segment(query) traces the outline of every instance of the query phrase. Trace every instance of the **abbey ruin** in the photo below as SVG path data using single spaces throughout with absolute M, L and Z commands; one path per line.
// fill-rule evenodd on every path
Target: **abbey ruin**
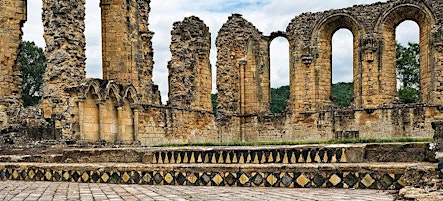
M 209 29 L 198 17 L 192 16 L 174 24 L 171 34 L 172 42 L 170 46 L 172 57 L 169 63 L 169 100 L 166 106 L 162 104 L 158 88 L 152 80 L 153 56 L 152 40 L 154 33 L 149 30 L 150 0 L 101 0 L 102 17 L 103 79 L 87 79 L 85 72 L 85 0 L 43 0 L 43 18 L 47 65 L 44 81 L 43 99 L 38 108 L 24 108 L 21 98 L 21 78 L 17 58 L 22 36 L 21 28 L 26 20 L 26 0 L 2 0 L 0 19 L 0 73 L 0 127 L 3 133 L 28 131 L 56 139 L 66 139 L 90 144 L 99 143 L 137 145 L 148 146 L 169 143 L 280 141 L 290 141 L 328 139 L 351 137 L 372 138 L 430 137 L 434 135 L 431 123 L 443 120 L 443 0 L 398 0 L 314 13 L 305 13 L 295 17 L 283 32 L 277 30 L 267 37 L 239 14 L 233 14 L 221 28 L 216 38 L 217 54 L 217 114 L 213 112 L 211 102 L 211 67 L 209 59 L 211 43 Z M 414 104 L 399 103 L 396 85 L 395 42 L 395 28 L 405 20 L 414 20 L 420 26 L 420 75 L 421 101 Z M 349 29 L 353 35 L 353 62 L 354 99 L 351 107 L 338 107 L 331 101 L 332 35 L 341 28 Z M 285 37 L 289 42 L 290 62 L 290 98 L 286 112 L 281 114 L 271 114 L 270 109 L 270 42 L 277 37 Z

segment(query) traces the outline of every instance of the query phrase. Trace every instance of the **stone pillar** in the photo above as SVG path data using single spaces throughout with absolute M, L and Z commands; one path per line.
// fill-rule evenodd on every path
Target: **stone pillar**
M 240 114 L 241 105 L 244 104 L 245 109 L 245 114 L 257 114 L 266 112 L 269 102 L 268 95 L 262 95 L 267 93 L 270 89 L 265 89 L 263 82 L 269 82 L 269 66 L 269 62 L 265 62 L 269 59 L 267 40 L 258 29 L 253 26 L 253 24 L 247 21 L 238 14 L 233 14 L 222 27 L 219 32 L 216 42 L 217 50 L 217 71 L 218 109 L 218 114 L 229 116 Z M 240 81 L 240 67 L 237 63 L 241 60 L 247 61 L 244 74 L 245 79 L 244 86 Z M 242 103 L 240 95 L 240 88 L 245 87 L 246 93 Z
M 152 79 L 153 59 L 152 37 L 153 33 L 149 31 L 148 26 L 149 13 L 150 9 L 149 5 L 150 1 L 124 0 L 102 0 L 100 6 L 102 10 L 102 40 L 103 78 L 107 80 L 112 80 L 124 84 L 130 84 L 134 85 L 142 96 L 142 102 L 153 104 L 160 104 L 160 99 L 157 87 L 153 83 Z
M 139 131 L 139 109 L 135 109 L 133 110 L 134 116 L 133 122 L 134 130 L 133 128 L 134 134 L 133 136 L 134 140 L 135 141 L 139 141 L 138 137 Z
M 85 118 L 84 113 L 84 100 L 79 100 L 78 104 L 79 118 L 80 135 L 80 140 L 85 140 L 85 131 L 84 116 Z
M 123 143 L 125 138 L 125 133 L 123 119 L 123 109 L 120 105 L 119 107 L 117 107 L 118 126 L 118 130 L 116 142 L 119 143 Z
M 0 4 L 0 38 L 1 42 L 0 49 L 0 86 L 3 88 L 0 91 L 0 113 L 2 113 L 12 104 L 21 104 L 21 87 L 20 68 L 17 64 L 17 58 L 19 51 L 19 47 L 22 41 L 22 31 L 21 29 L 27 18 L 26 17 L 27 8 L 26 0 L 3 0 Z M 7 122 L 7 119 L 3 119 L 3 122 Z
M 45 118 L 53 118 L 57 131 L 61 133 L 63 138 L 71 138 L 71 114 L 74 107 L 69 105 L 71 96 L 64 90 L 71 86 L 79 85 L 85 77 L 85 37 L 84 33 L 85 27 L 85 0 L 71 1 L 73 0 L 43 0 L 43 12 L 44 36 L 46 43 L 45 53 L 47 60 L 47 68 L 44 76 L 43 95 L 43 100 L 41 106 L 43 109 Z
M 192 16 L 186 18 L 181 22 L 174 23 L 174 27 L 171 33 L 172 37 L 172 41 L 170 46 L 172 55 L 172 60 L 168 63 L 169 73 L 169 98 L 168 105 L 181 108 L 188 108 L 197 110 L 212 111 L 211 97 L 212 81 L 212 77 L 210 60 L 211 36 L 208 27 L 197 17 Z
M 105 136 L 105 123 L 104 119 L 106 108 L 104 104 L 105 103 L 100 102 L 99 104 L 98 102 L 99 110 L 99 127 L 100 137 L 99 141 L 105 141 L 106 137 Z
M 360 68 L 358 68 L 358 73 L 354 72 L 354 95 L 355 98 L 354 103 L 356 107 L 371 108 L 376 107 L 381 104 L 380 100 L 379 89 L 379 73 L 378 71 L 380 62 L 379 61 L 379 56 L 380 49 L 379 42 L 376 38 L 371 36 L 368 36 L 360 41 L 361 60 L 359 62 Z

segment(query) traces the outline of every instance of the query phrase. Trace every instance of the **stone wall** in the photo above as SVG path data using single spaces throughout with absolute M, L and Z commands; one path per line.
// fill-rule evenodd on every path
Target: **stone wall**
M 339 29 L 343 28 L 348 29 L 354 34 L 354 106 L 358 108 L 371 108 L 386 104 L 394 103 L 398 96 L 396 92 L 395 47 L 395 27 L 405 20 L 414 20 L 420 25 L 420 34 L 421 96 L 424 103 L 441 104 L 437 90 L 433 88 L 440 78 L 432 73 L 433 69 L 439 69 L 440 64 L 436 63 L 435 41 L 435 35 L 441 25 L 437 24 L 441 18 L 438 13 L 443 9 L 440 1 L 425 0 L 420 1 L 396 0 L 385 3 L 378 3 L 316 13 L 304 13 L 294 18 L 287 28 L 287 32 L 291 54 L 291 101 L 295 112 L 319 110 L 332 104 L 330 99 L 331 91 L 331 45 L 332 35 Z
M 208 27 L 198 18 L 193 16 L 184 19 L 182 22 L 176 22 L 171 33 L 172 36 L 170 50 L 171 48 L 172 58 L 168 65 L 169 71 L 169 96 L 168 105 L 172 107 L 184 108 L 208 111 L 212 111 L 211 98 L 212 80 L 211 65 L 209 60 L 211 45 L 211 38 Z
M 87 143 L 139 145 L 153 145 L 167 143 L 226 142 L 251 141 L 289 141 L 343 138 L 376 138 L 433 137 L 431 123 L 443 120 L 442 100 L 443 96 L 443 2 L 439 0 L 398 0 L 314 13 L 305 13 L 295 17 L 284 32 L 278 31 L 266 37 L 251 23 L 238 14 L 233 14 L 221 28 L 216 39 L 217 53 L 217 87 L 218 93 L 217 114 L 213 113 L 210 105 L 211 81 L 211 68 L 209 60 L 210 34 L 205 23 L 196 17 L 189 17 L 175 24 L 172 33 L 170 72 L 170 92 L 168 105 L 161 105 L 158 89 L 152 81 L 153 56 L 152 41 L 153 34 L 148 27 L 150 1 L 120 0 L 102 0 L 103 62 L 104 80 L 85 78 L 84 0 L 75 2 L 67 0 L 59 1 L 44 0 L 43 16 L 48 64 L 45 80 L 42 108 L 44 121 L 39 109 L 26 115 L 15 114 L 6 103 L 20 103 L 18 69 L 15 63 L 21 36 L 20 28 L 25 18 L 25 3 L 21 1 L 8 1 L 0 6 L 10 12 L 2 13 L 0 33 L 7 46 L 2 47 L 1 62 L 5 76 L 0 82 L 11 89 L 0 92 L 0 120 L 5 122 L 12 117 L 18 121 L 24 118 L 50 129 L 55 126 L 54 135 Z M 420 26 L 421 101 L 414 104 L 399 103 L 396 88 L 394 35 L 396 26 L 404 20 L 415 20 Z M 332 35 L 340 28 L 348 29 L 353 33 L 354 53 L 354 103 L 346 108 L 335 106 L 331 100 L 331 73 Z M 269 114 L 270 84 L 269 46 L 272 40 L 279 36 L 287 38 L 290 45 L 290 81 L 291 95 L 288 110 L 282 114 Z
M 17 58 L 20 44 L 21 44 L 22 33 L 21 28 L 26 20 L 27 11 L 26 5 L 26 1 L 22 0 L 4 0 L 0 5 L 1 12 L 0 15 L 0 36 L 1 40 L 0 53 L 0 85 L 3 89 L 0 92 L 0 127 L 7 126 L 9 121 L 6 111 L 9 107 L 21 106 L 21 85 L 20 68 L 17 64 Z
M 153 32 L 149 31 L 148 24 L 150 7 L 149 6 L 150 1 L 140 1 L 132 0 L 128 1 L 122 0 L 102 0 L 100 6 L 102 10 L 102 36 L 103 46 L 102 50 L 103 54 L 103 79 L 108 80 L 112 80 L 124 84 L 131 84 L 135 86 L 141 94 L 143 102 L 153 104 L 160 104 L 160 99 L 158 89 L 152 82 L 153 56 L 152 40 Z
M 247 21 L 239 14 L 233 14 L 222 27 L 219 32 L 216 42 L 218 52 L 217 57 L 217 88 L 218 92 L 217 109 L 219 114 L 228 116 L 267 113 L 269 106 L 270 84 L 269 77 L 269 46 L 268 41 L 256 27 L 251 23 Z
M 69 94 L 64 90 L 69 87 L 80 84 L 81 80 L 85 79 L 85 48 L 86 44 L 84 32 L 85 30 L 85 0 L 74 1 L 66 0 L 55 1 L 51 0 L 43 0 L 43 12 L 42 16 L 44 28 L 44 38 L 46 42 L 46 46 L 45 53 L 47 61 L 47 66 L 44 78 L 42 107 L 44 112 L 44 117 L 55 122 L 55 126 L 62 134 L 63 138 L 70 138 L 72 135 L 72 117 L 71 115 L 74 111 L 72 100 Z

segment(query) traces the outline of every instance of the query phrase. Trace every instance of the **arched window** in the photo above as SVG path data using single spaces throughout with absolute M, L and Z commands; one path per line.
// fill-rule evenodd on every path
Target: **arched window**
M 408 5 L 401 5 L 386 11 L 387 12 L 383 14 L 378 26 L 383 36 L 383 43 L 381 55 L 382 59 L 382 67 L 380 73 L 380 91 L 386 102 L 387 101 L 392 101 L 396 99 L 395 95 L 397 91 L 398 84 L 397 86 L 396 44 L 396 40 L 403 41 L 399 36 L 405 34 L 402 30 L 402 26 L 410 26 L 415 23 L 418 24 L 419 30 L 419 67 L 420 65 L 419 72 L 419 100 L 428 103 L 433 101 L 433 89 L 431 52 L 430 39 L 435 22 L 435 19 L 427 8 Z M 406 34 L 412 34 L 418 29 L 416 28 L 407 28 Z M 406 25 L 399 25 L 403 23 L 404 21 Z
M 335 32 L 332 38 L 332 77 L 331 96 L 332 100 L 336 105 L 343 106 L 349 106 L 353 99 L 354 94 L 353 85 L 353 49 L 353 35 L 351 31 L 347 29 L 340 29 L 336 32 Z
M 420 65 L 419 61 L 420 51 L 419 32 L 420 28 L 416 22 L 409 20 L 403 22 L 396 27 L 396 64 L 397 86 L 400 101 L 407 103 L 411 103 L 415 102 L 419 100 L 420 90 Z
M 270 82 L 271 90 L 270 109 L 272 113 L 283 113 L 287 106 L 287 101 L 289 98 L 289 93 L 290 89 L 289 84 L 289 45 L 288 40 L 283 37 L 277 37 L 271 41 L 270 48 L 270 76 L 271 84 Z

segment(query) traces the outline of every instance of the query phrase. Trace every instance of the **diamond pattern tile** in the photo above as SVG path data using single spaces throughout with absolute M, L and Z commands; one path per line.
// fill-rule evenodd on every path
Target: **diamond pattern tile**
M 62 181 L 62 171 L 55 171 L 54 170 L 53 175 L 52 181 L 53 181 L 57 182 Z
M 191 174 L 187 175 L 187 180 L 190 184 L 195 185 L 196 185 L 199 178 L 198 177 L 198 173 L 196 176 L 196 173 L 189 173 Z
M 239 186 L 250 186 L 250 176 L 246 173 L 241 173 L 239 177 Z
M 341 184 L 342 180 L 342 177 L 339 176 L 335 174 L 333 174 L 329 179 L 329 181 L 332 185 L 334 187 L 340 187 L 337 185 Z
M 364 188 L 375 188 L 373 187 L 376 181 L 371 175 L 372 174 L 364 174 L 366 175 L 361 178 L 361 187 Z
M 200 177 L 202 184 L 206 186 L 211 184 L 211 173 L 203 173 L 201 177 Z
M 301 174 L 296 180 L 296 184 L 300 187 L 308 187 L 308 185 L 310 181 L 310 179 L 303 174 Z
M 328 180 L 327 175 L 326 173 L 322 172 L 323 173 L 319 173 L 315 174 L 315 175 L 312 181 L 314 186 L 317 187 L 326 187 L 325 184 L 326 181 Z
M 294 186 L 293 182 L 294 183 L 293 179 L 294 175 L 293 173 L 282 173 L 281 176 L 280 174 L 281 182 L 284 186 L 281 187 L 292 187 Z
M 100 179 L 100 183 L 108 183 L 110 179 L 110 177 L 109 173 L 105 172 L 101 175 Z
M 263 185 L 262 185 L 264 180 L 263 177 L 265 176 L 259 173 L 252 173 L 252 183 L 256 186 L 265 186 Z
M 164 177 L 164 181 L 167 183 L 164 183 L 168 185 L 172 185 L 176 184 L 174 182 L 174 178 L 173 173 L 166 173 L 166 175 Z
M 223 181 L 224 181 L 223 177 L 218 174 L 216 174 L 212 179 L 212 180 L 215 184 L 217 186 L 222 186 L 224 185 Z
M 357 188 L 356 184 L 358 185 L 359 180 L 359 176 L 358 173 L 347 172 L 349 173 L 344 173 L 343 176 L 343 181 L 344 181 L 346 185 L 348 185 L 349 188 Z
M 31 169 L 29 169 L 28 172 L 28 176 L 29 180 L 34 180 L 35 178 L 35 170 Z M 1 176 L 2 172 L 1 174 L 1 169 L 0 172 L 0 181 L 2 179 Z
M 122 181 L 127 184 L 130 183 L 131 176 L 130 176 L 128 172 L 123 172 L 121 175 L 121 181 Z
M 153 183 L 152 177 L 152 173 L 148 172 L 143 172 L 141 178 L 141 184 L 145 184 L 152 185 Z

